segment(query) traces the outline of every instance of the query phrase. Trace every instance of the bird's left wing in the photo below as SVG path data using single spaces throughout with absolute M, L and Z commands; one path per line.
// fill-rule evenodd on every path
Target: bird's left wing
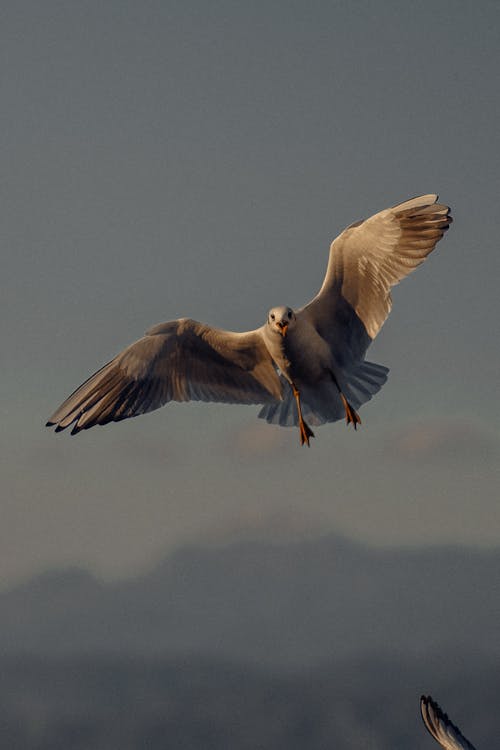
M 447 206 L 437 203 L 437 194 L 423 195 L 382 211 L 345 229 L 331 244 L 328 266 L 322 287 L 314 299 L 300 311 L 306 316 L 333 348 L 349 353 L 356 359 L 362 358 L 367 348 L 379 331 L 392 308 L 390 289 L 423 262 L 441 238 L 452 220 Z
M 72 434 L 91 427 L 136 416 L 156 409 L 170 401 L 187 401 L 191 400 L 251 404 L 264 404 L 281 399 L 281 383 L 259 330 L 242 333 L 223 331 L 189 319 L 180 319 L 155 326 L 142 338 L 128 347 L 81 385 L 56 411 L 47 422 L 47 426 L 56 426 L 57 432 L 73 424 Z
M 426 727 L 432 736 L 441 746 L 445 750 L 476 750 L 473 746 L 462 734 L 458 728 L 451 721 L 436 702 L 429 696 L 421 696 L 420 703 L 420 707 L 422 718 Z

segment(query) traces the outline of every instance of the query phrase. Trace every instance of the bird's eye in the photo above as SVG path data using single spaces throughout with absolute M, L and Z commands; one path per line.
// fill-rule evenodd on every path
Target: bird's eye
M 271 320 L 275 320 L 275 314 L 271 314 L 271 316 L 270 314 Z
M 288 318 L 291 319 L 292 315 L 291 311 L 288 311 Z

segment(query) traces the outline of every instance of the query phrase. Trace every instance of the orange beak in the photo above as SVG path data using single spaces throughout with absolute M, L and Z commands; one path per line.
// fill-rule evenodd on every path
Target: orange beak
M 288 327 L 288 323 L 286 322 L 280 322 L 277 324 L 280 330 L 281 335 L 284 337 L 286 336 L 287 331 Z

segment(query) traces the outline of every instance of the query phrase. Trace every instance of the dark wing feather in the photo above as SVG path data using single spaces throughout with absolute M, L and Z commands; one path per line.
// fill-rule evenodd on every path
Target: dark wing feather
M 125 419 L 157 409 L 169 401 L 187 401 L 191 400 L 251 404 L 264 404 L 281 399 L 281 383 L 263 341 L 260 331 L 236 333 L 219 330 L 189 319 L 183 319 L 158 325 L 148 331 L 144 337 L 131 345 L 88 379 L 61 405 L 47 422 L 48 426 L 56 425 L 56 431 L 61 431 L 73 424 L 72 434 L 91 427 Z
M 301 312 L 306 315 L 332 347 L 355 359 L 362 358 L 389 314 L 392 304 L 390 289 L 423 262 L 441 238 L 452 220 L 447 206 L 437 203 L 437 195 L 431 194 L 412 199 L 376 214 L 368 219 L 352 225 L 343 231 L 332 243 L 326 275 L 319 293 Z
M 436 702 L 429 696 L 421 696 L 420 703 L 420 707 L 422 718 L 427 729 L 434 739 L 446 750 L 476 750 L 473 746 L 462 734 L 458 728 L 451 721 Z

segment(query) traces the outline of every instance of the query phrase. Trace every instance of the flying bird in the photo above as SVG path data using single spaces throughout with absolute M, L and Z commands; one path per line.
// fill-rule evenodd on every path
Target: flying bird
M 317 295 L 302 308 L 295 310 L 287 306 L 272 307 L 262 328 L 246 332 L 229 332 L 186 318 L 159 324 L 148 330 L 145 336 L 129 346 L 77 388 L 50 417 L 47 426 L 56 426 L 56 433 L 72 425 L 71 433 L 150 412 L 171 401 L 204 401 L 263 405 L 258 415 L 268 422 L 286 426 L 299 425 L 300 443 L 309 445 L 314 434 L 311 427 L 345 418 L 356 429 L 361 422 L 357 409 L 379 391 L 387 378 L 388 368 L 365 360 L 366 351 L 387 318 L 392 306 L 390 289 L 425 260 L 452 222 L 448 207 L 437 202 L 439 196 L 430 194 L 411 199 L 349 226 L 332 242 L 324 281 Z
M 421 696 L 420 703 L 420 707 L 422 718 L 426 727 L 432 736 L 444 750 L 475 750 L 474 746 L 464 737 L 460 731 L 451 721 L 436 702 L 429 696 Z

